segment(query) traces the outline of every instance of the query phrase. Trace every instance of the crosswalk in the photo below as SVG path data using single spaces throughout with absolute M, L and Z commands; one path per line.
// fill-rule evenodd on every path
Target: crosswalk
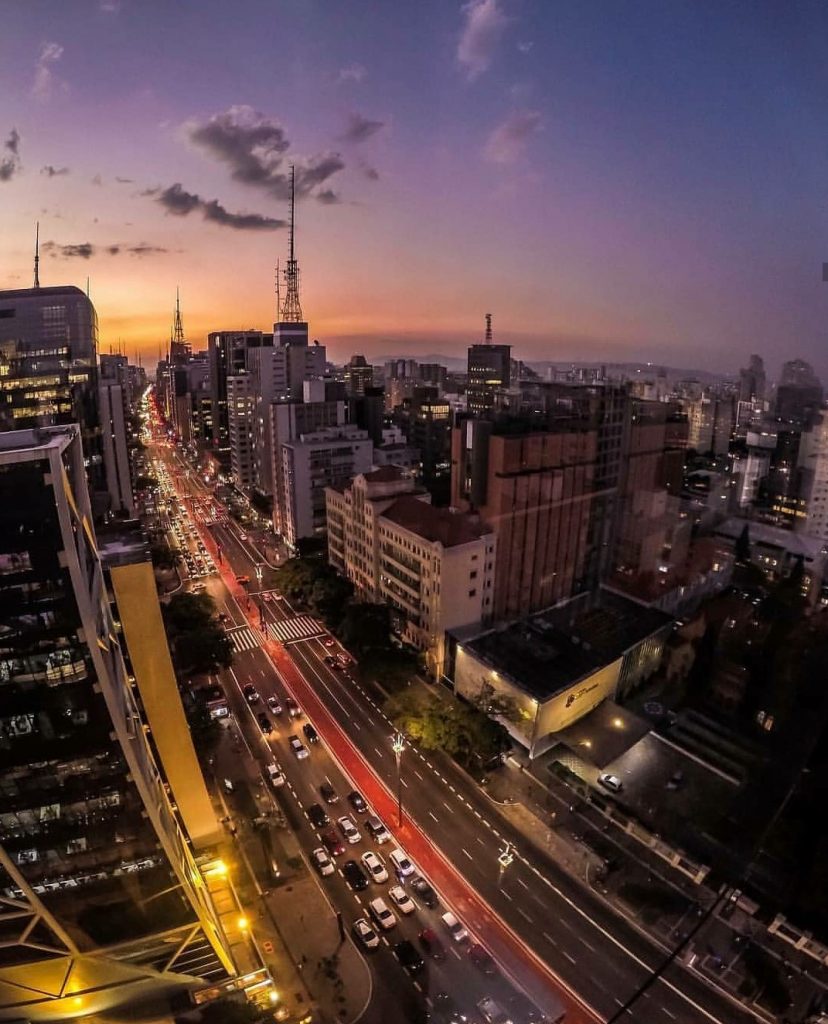
M 225 631 L 233 645 L 235 652 L 239 653 L 243 651 L 255 649 L 261 646 L 264 637 L 261 631 L 252 627 L 246 626 L 241 626 Z
M 274 639 L 283 644 L 288 644 L 311 639 L 323 635 L 325 631 L 316 620 L 309 616 L 301 615 L 268 624 L 270 634 Z

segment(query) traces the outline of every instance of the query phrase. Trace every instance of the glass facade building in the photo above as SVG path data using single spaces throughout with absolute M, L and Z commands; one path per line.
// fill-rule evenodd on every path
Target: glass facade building
M 81 290 L 73 286 L 0 291 L 0 430 L 13 430 L 70 423 L 79 423 L 91 488 L 95 491 L 105 491 L 103 458 L 98 400 L 98 372 L 97 361 L 98 329 L 97 314 L 91 301 Z
M 52 1020 L 102 1011 L 151 991 L 223 979 L 234 970 L 218 919 L 169 794 L 169 786 L 146 726 L 128 655 L 110 603 L 95 540 L 78 427 L 66 426 L 0 433 L 0 1019 Z

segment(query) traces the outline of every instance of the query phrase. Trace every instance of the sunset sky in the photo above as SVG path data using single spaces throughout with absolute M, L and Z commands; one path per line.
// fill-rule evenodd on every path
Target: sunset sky
M 642 359 L 727 371 L 762 352 L 773 375 L 783 359 L 803 356 L 828 378 L 828 286 L 821 273 L 828 256 L 828 6 L 823 2 L 730 2 L 726 0 L 468 0 L 12 0 L 3 4 L 0 40 L 0 288 L 29 286 L 35 220 L 40 220 L 42 284 L 87 284 L 100 315 L 102 352 L 122 338 L 131 356 L 139 347 L 153 362 L 169 331 L 176 286 L 180 286 L 186 333 L 197 349 L 209 330 L 273 326 L 275 260 L 286 256 L 286 175 L 295 162 L 299 186 L 298 245 L 305 316 L 331 356 L 441 353 L 457 356 L 482 333 L 484 312 L 494 313 L 495 334 L 525 359 Z

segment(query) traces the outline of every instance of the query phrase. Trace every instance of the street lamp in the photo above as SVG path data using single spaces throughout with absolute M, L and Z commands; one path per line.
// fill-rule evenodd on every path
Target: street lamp
M 395 755 L 397 771 L 397 792 L 398 814 L 398 827 L 402 827 L 403 820 L 402 803 L 402 787 L 401 764 L 401 758 L 405 745 L 405 737 L 399 730 L 392 735 L 392 748 Z
M 504 874 L 506 870 L 514 860 L 513 847 L 510 842 L 506 842 L 498 857 L 499 872 L 498 877 L 498 887 L 501 886 Z

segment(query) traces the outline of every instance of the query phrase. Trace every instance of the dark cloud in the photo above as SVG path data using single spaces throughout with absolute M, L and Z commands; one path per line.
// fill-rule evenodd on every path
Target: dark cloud
M 280 124 L 247 106 L 233 106 L 202 124 L 192 123 L 186 126 L 190 139 L 214 157 L 229 166 L 233 180 L 261 189 L 274 198 L 284 201 L 290 196 L 290 164 L 294 163 L 296 194 L 301 197 L 307 195 L 346 166 L 338 153 L 322 153 L 307 159 L 287 158 L 290 143 L 284 129 Z
M 361 143 L 377 133 L 384 127 L 384 122 L 367 118 L 358 113 L 350 113 L 349 118 L 348 125 L 345 131 L 341 137 L 342 140 L 351 143 Z
M 46 165 L 41 168 L 40 173 L 49 177 L 50 178 L 57 176 L 63 176 L 70 173 L 70 169 L 67 167 L 55 167 L 52 165 Z
M 153 255 L 165 254 L 170 251 L 163 247 L 156 246 L 145 243 L 140 243 L 136 245 L 127 247 L 126 250 L 131 256 L 142 257 Z M 118 247 L 110 247 L 110 249 Z
M 106 248 L 107 253 L 111 255 L 118 255 L 122 248 L 118 245 L 111 245 Z
M 91 180 L 91 183 L 97 186 L 102 186 L 103 184 L 102 178 L 100 174 L 95 174 Z
M 341 202 L 339 197 L 333 190 L 327 189 L 319 191 L 316 195 L 316 199 L 320 202 L 326 205 L 331 205 Z
M 41 245 L 41 250 L 48 255 L 52 255 L 64 258 L 78 258 L 86 260 L 90 259 L 95 252 L 95 248 L 90 242 L 82 243 L 61 245 L 52 241 L 48 241 Z
M 179 216 L 185 216 L 200 210 L 205 220 L 224 226 L 240 230 L 274 230 L 285 226 L 285 221 L 258 214 L 228 212 L 217 200 L 206 200 L 196 194 L 187 192 L 179 182 L 165 189 L 147 189 L 141 195 L 153 196 L 169 213 Z
M 19 172 L 21 165 L 19 150 L 20 136 L 16 128 L 12 128 L 0 152 L 0 182 L 9 181 Z
M 377 169 L 370 165 L 361 162 L 360 167 L 360 171 L 368 180 L 375 181 L 379 180 L 380 175 Z
M 115 180 L 117 183 L 126 184 L 132 184 L 134 181 L 134 179 L 124 177 L 116 176 Z

